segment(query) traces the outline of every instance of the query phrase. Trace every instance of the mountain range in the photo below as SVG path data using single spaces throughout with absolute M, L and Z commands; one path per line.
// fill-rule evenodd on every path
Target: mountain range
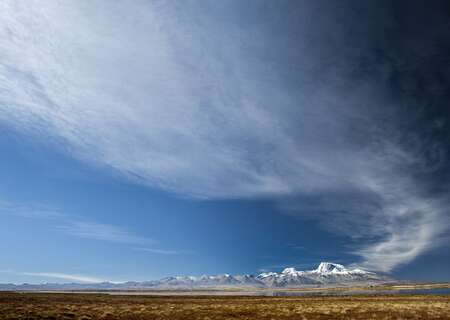
M 328 262 L 321 262 L 316 269 L 307 271 L 299 271 L 292 267 L 286 268 L 281 273 L 273 272 L 268 272 L 262 273 L 256 276 L 252 275 L 237 275 L 233 276 L 228 274 L 209 276 L 204 275 L 199 277 L 187 276 L 168 277 L 158 280 L 137 282 L 132 281 L 117 283 L 110 282 L 92 283 L 66 283 L 62 284 L 56 283 L 30 284 L 0 284 L 0 290 L 134 290 L 209 289 L 232 288 L 293 288 L 308 287 L 312 286 L 317 287 L 331 285 L 362 284 L 375 284 L 390 281 L 388 277 L 371 272 L 356 268 L 347 268 L 340 264 Z

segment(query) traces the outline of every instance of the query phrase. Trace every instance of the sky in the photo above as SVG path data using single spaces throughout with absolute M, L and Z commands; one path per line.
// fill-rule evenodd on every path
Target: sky
M 310 270 L 323 260 L 390 274 L 398 279 L 450 281 L 450 168 L 448 161 L 450 146 L 450 16 L 448 1 L 262 1 L 48 1 L 4 1 L 0 5 L 0 282 L 20 283 L 149 280 L 173 275 L 236 274 L 278 271 L 288 266 Z

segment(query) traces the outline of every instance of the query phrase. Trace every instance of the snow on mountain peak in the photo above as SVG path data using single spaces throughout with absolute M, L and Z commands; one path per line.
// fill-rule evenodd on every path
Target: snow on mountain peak
M 346 269 L 343 265 L 334 263 L 326 262 L 321 262 L 317 269 L 315 271 L 319 273 L 342 273 L 350 271 Z
M 238 287 L 247 288 L 251 287 L 258 288 L 295 288 L 307 286 L 338 285 L 350 283 L 364 284 L 382 283 L 392 281 L 390 278 L 357 268 L 353 265 L 348 269 L 339 264 L 327 262 L 321 262 L 317 269 L 306 271 L 299 271 L 292 267 L 286 268 L 280 273 L 274 272 L 265 272 L 257 276 L 247 275 L 235 275 L 225 274 L 212 276 L 204 275 L 198 277 L 190 276 L 186 276 L 168 277 L 158 280 L 139 282 L 111 283 L 81 284 L 72 283 L 72 284 L 21 285 L 15 286 L 0 284 L 0 290 L 19 290 L 39 289 L 45 290 L 90 289 L 121 289 L 140 290 L 144 288 L 153 289 L 166 289 L 181 288 L 185 289 L 208 288 L 227 288 Z
M 263 279 L 267 278 L 274 277 L 278 276 L 278 273 L 274 272 L 265 272 L 260 274 L 256 277 L 259 279 Z
M 298 272 L 295 268 L 291 267 L 287 267 L 289 268 L 285 268 L 282 272 L 282 274 L 297 274 Z

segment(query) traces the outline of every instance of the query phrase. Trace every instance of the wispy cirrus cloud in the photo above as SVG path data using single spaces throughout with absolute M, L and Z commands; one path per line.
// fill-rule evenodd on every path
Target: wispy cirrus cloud
M 64 280 L 74 281 L 78 282 L 95 283 L 99 283 L 107 281 L 107 280 L 100 278 L 82 275 L 74 274 L 57 273 L 51 272 L 20 272 L 16 274 L 35 277 L 46 278 L 52 278 Z
M 62 213 L 60 210 L 43 205 L 30 205 L 18 204 L 0 199 L 0 213 L 4 214 L 13 215 L 25 218 L 49 220 L 56 229 L 68 235 L 86 239 L 97 240 L 128 244 L 138 244 L 142 245 L 154 243 L 154 240 L 147 237 L 143 237 L 126 230 L 122 227 L 110 224 L 88 221 Z
M 138 248 L 134 248 L 135 250 L 140 251 L 141 251 L 153 254 L 166 255 L 186 255 L 193 254 L 193 252 L 192 251 L 182 250 L 169 250 L 153 248 L 140 247 Z
M 139 236 L 121 227 L 109 224 L 79 220 L 69 215 L 63 213 L 59 210 L 45 205 L 21 205 L 0 199 L 0 214 L 6 214 L 26 218 L 50 220 L 55 229 L 68 235 L 73 237 L 77 237 L 82 239 L 104 241 L 120 244 L 133 245 L 155 245 L 157 241 L 148 237 Z M 134 247 L 133 250 L 145 252 L 152 254 L 163 255 L 189 255 L 194 252 L 186 250 L 172 250 L 147 247 Z M 19 273 L 23 275 L 45 276 L 70 280 L 90 282 L 103 282 L 101 281 L 86 281 L 81 279 L 88 279 L 90 278 L 76 275 L 67 275 L 59 273 Z M 0 272 L 5 272 L 14 273 L 12 270 L 0 270 Z
M 416 99 L 417 94 L 408 92 L 415 81 L 406 70 L 432 70 L 423 76 L 431 88 L 441 88 L 432 64 L 437 54 L 427 49 L 419 53 L 420 59 L 404 60 L 407 55 L 382 35 L 372 35 L 372 30 L 384 30 L 396 25 L 396 17 L 382 7 L 373 9 L 324 6 L 322 2 L 301 2 L 300 8 L 281 21 L 274 15 L 263 16 L 264 24 L 248 21 L 249 27 L 243 27 L 237 4 L 192 3 L 182 6 L 169 4 L 161 6 L 151 2 L 127 4 L 98 1 L 87 4 L 2 1 L 0 9 L 0 120 L 31 134 L 59 139 L 63 150 L 82 160 L 111 169 L 134 181 L 196 199 L 217 199 L 271 197 L 280 202 L 280 206 L 296 216 L 315 218 L 326 228 L 355 240 L 356 247 L 351 249 L 366 267 L 387 271 L 410 261 L 431 247 L 439 244 L 441 235 L 447 231 L 447 204 L 450 197 L 447 191 L 436 192 L 436 178 L 445 168 L 447 153 L 442 141 L 430 143 L 430 136 L 445 135 L 445 119 L 432 126 L 436 119 L 427 120 L 426 129 L 416 131 L 415 120 L 424 116 L 419 111 L 408 117 L 416 105 L 434 104 L 446 90 L 420 91 L 430 95 Z M 143 239 L 112 226 L 75 221 L 58 228 L 72 236 L 134 244 Z M 375 50 L 371 35 L 388 45 Z M 437 40 L 426 37 L 420 41 L 432 49 Z M 374 28 L 360 28 L 361 19 Z M 400 79 L 397 87 L 390 88 L 393 79 Z M 317 21 L 316 28 L 310 28 L 307 21 Z M 123 20 L 124 15 L 133 19 Z
M 69 236 L 76 237 L 83 239 L 103 241 L 131 245 L 151 245 L 155 244 L 155 240 L 148 237 L 138 235 L 120 226 L 104 223 L 90 221 L 63 213 L 58 209 L 43 205 L 18 204 L 0 199 L 0 214 L 7 214 L 29 219 L 38 219 L 48 221 L 55 230 L 63 233 Z
M 17 271 L 9 269 L 4 270 L 0 270 L 0 273 L 5 273 L 17 275 L 22 276 L 29 276 L 43 279 L 48 278 L 58 279 L 63 280 L 80 282 L 89 283 L 99 283 L 109 281 L 102 278 L 84 275 L 76 274 L 72 274 L 53 272 L 27 272 Z
M 63 219 L 68 217 L 56 209 L 48 206 L 42 205 L 37 205 L 29 206 L 21 204 L 14 203 L 0 199 L 0 214 L 5 214 L 19 216 L 27 218 L 33 218 L 56 219 Z
M 57 229 L 69 235 L 85 239 L 98 240 L 118 243 L 131 244 L 149 244 L 154 243 L 154 240 L 146 237 L 141 237 L 127 231 L 122 228 L 113 225 L 94 222 L 78 221 L 69 221 L 64 225 L 58 225 Z
M 76 237 L 81 239 L 102 241 L 125 245 L 154 246 L 158 242 L 151 238 L 137 235 L 121 227 L 115 225 L 82 220 L 64 213 L 60 212 L 60 210 L 43 205 L 20 205 L 4 200 L 0 200 L 0 213 L 14 215 L 25 218 L 49 220 L 54 228 L 58 231 L 72 237 Z M 155 247 L 130 247 L 130 249 L 160 255 L 188 255 L 193 254 L 193 251 L 187 250 L 178 250 L 162 249 Z M 0 270 L 0 272 L 5 272 L 8 270 Z

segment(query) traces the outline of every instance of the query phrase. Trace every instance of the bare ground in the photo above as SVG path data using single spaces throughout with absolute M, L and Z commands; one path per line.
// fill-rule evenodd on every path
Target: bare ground
M 284 320 L 291 319 L 450 319 L 450 296 L 417 295 L 361 296 L 295 297 L 267 297 L 221 296 L 184 297 L 176 296 L 127 296 L 100 294 L 29 293 L 21 293 L 5 292 L 0 294 L 0 319 L 161 319 L 168 319 L 172 320 L 183 319 L 208 319 L 212 320 L 227 319 L 280 319 Z

